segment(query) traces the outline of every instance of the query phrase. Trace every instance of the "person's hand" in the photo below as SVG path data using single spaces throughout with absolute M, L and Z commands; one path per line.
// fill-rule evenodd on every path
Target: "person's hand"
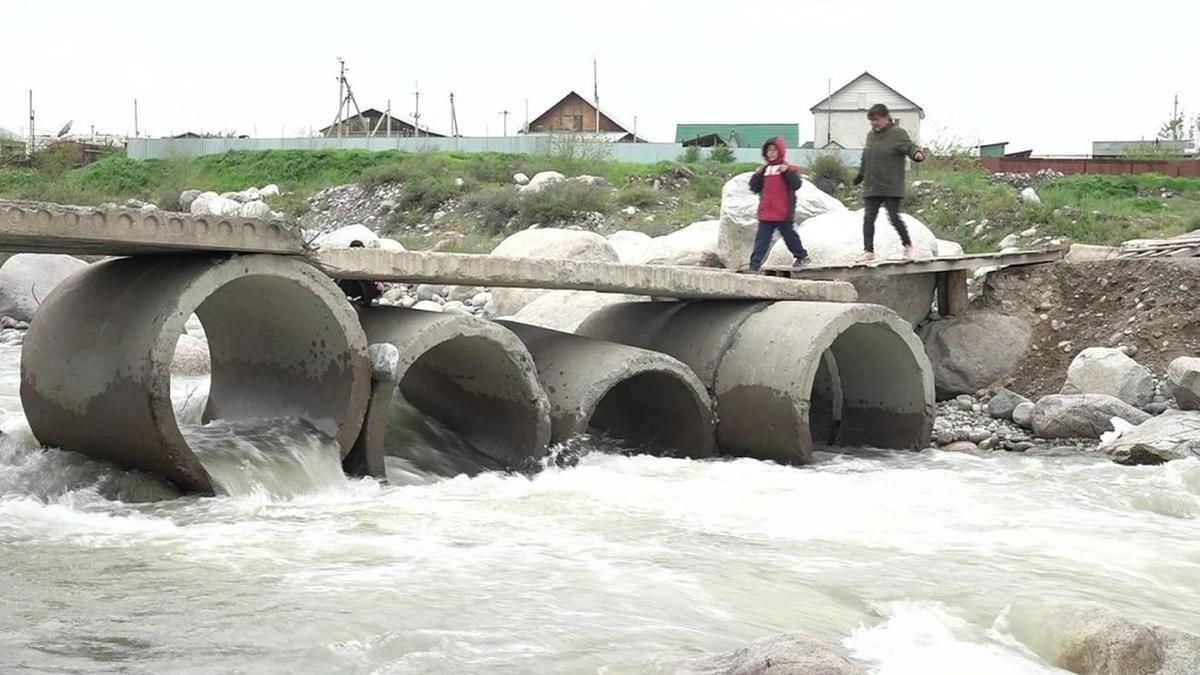
M 913 159 L 917 162 L 923 162 L 926 158 L 923 150 L 917 150 L 914 154 Z
M 765 171 L 766 165 L 761 165 L 755 170 L 755 174 L 761 174 Z
M 375 287 L 378 291 L 382 293 L 385 290 L 384 285 L 382 282 L 374 282 Z

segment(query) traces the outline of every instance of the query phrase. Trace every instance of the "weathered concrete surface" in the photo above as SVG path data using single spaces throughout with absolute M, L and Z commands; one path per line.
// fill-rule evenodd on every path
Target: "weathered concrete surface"
M 374 307 L 360 310 L 361 322 L 371 344 L 389 343 L 398 350 L 396 377 L 402 399 L 458 434 L 471 446 L 472 456 L 462 456 L 400 442 L 402 430 L 393 425 L 369 452 L 399 456 L 424 471 L 442 474 L 475 473 L 485 468 L 526 469 L 544 455 L 551 437 L 550 406 L 536 376 L 534 362 L 524 345 L 510 332 L 493 323 L 466 316 L 387 307 Z M 389 415 L 396 417 L 404 413 L 393 407 Z
M 298 230 L 284 223 L 235 217 L 197 216 L 173 212 L 64 206 L 50 203 L 0 200 L 0 250 L 105 255 L 125 255 L 209 251 L 298 254 L 305 250 Z
M 857 297 L 852 285 L 844 282 L 793 280 L 695 268 L 554 260 L 505 258 L 498 256 L 363 249 L 322 250 L 312 255 L 313 261 L 334 277 L 422 283 L 599 291 L 685 299 L 751 299 L 853 302 Z
M 370 344 L 368 349 L 371 365 L 371 391 L 368 407 L 360 433 L 351 451 L 343 459 L 343 470 L 350 476 L 371 477 L 383 480 L 387 479 L 384 447 L 387 424 L 399 381 L 399 351 L 393 344 Z
M 22 354 L 21 399 L 34 436 L 44 445 L 73 450 L 127 467 L 158 473 L 188 492 L 212 493 L 212 480 L 183 438 L 175 418 L 170 395 L 170 368 L 177 341 L 193 312 L 202 320 L 211 352 L 212 382 L 204 420 L 299 417 L 337 440 L 346 454 L 357 438 L 366 408 L 370 373 L 366 338 L 345 298 L 330 280 L 299 259 L 267 255 L 244 256 L 147 256 L 110 260 L 92 265 L 64 281 L 46 298 L 29 329 Z
M 651 303 L 618 305 L 599 311 L 579 327 L 579 334 L 625 343 L 670 354 L 691 367 L 716 396 L 719 416 L 718 441 L 722 452 L 793 463 L 808 461 L 814 439 L 834 444 L 913 448 L 927 444 L 932 425 L 933 407 L 932 373 L 927 359 L 910 326 L 888 309 L 869 305 L 830 303 L 699 302 L 695 303 Z
M 600 341 L 509 321 L 499 321 L 526 344 L 533 356 L 539 378 L 552 404 L 553 442 L 560 442 L 594 429 L 655 453 L 698 458 L 714 455 L 715 421 L 712 402 L 702 383 L 686 365 L 668 355 L 610 342 Z

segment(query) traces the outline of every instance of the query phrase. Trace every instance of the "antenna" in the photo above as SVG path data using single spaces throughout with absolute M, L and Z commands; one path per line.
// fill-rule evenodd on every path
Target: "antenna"
M 450 109 L 451 137 L 458 137 L 460 136 L 456 117 L 455 96 L 453 92 L 449 93 Z
M 503 118 L 503 136 L 507 138 L 507 119 L 511 112 L 505 109 L 499 113 Z

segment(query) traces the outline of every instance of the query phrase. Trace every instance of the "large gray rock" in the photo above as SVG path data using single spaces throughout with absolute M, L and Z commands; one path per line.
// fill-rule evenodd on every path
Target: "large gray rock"
M 493 256 L 516 258 L 559 259 L 577 262 L 598 262 L 617 263 L 619 259 L 615 250 L 604 237 L 591 232 L 549 228 L 525 230 L 509 236 L 492 251 Z M 511 316 L 548 291 L 539 289 L 497 288 L 493 292 L 496 313 L 500 316 Z
M 973 393 L 1008 377 L 1016 367 L 1028 348 L 1033 332 L 1025 320 L 994 312 L 971 312 L 962 316 L 929 322 L 921 328 L 920 335 L 934 370 L 936 392 L 939 399 L 947 399 L 959 394 Z
M 31 321 L 38 307 L 55 286 L 74 273 L 86 267 L 87 263 L 68 255 L 23 253 L 11 256 L 0 268 L 0 316 L 8 316 L 15 320 L 27 322 Z
M 1033 413 L 1036 407 L 1034 403 L 1030 401 L 1024 401 L 1017 404 L 1013 409 L 1011 418 L 1014 423 L 1026 429 L 1032 429 L 1033 423 Z
M 1061 394 L 1106 394 L 1138 407 L 1146 406 L 1154 397 L 1154 381 L 1149 371 L 1117 349 L 1094 347 L 1082 350 L 1072 361 L 1068 369 L 1066 381 L 1061 390 Z
M 1012 420 L 1014 411 L 1018 405 L 1024 402 L 1030 402 L 1027 398 L 1007 389 L 1001 389 L 987 402 L 987 411 L 991 417 Z
M 646 300 L 643 296 L 585 291 L 565 290 L 554 290 L 540 296 L 522 308 L 512 317 L 514 321 L 564 332 L 574 332 L 589 317 L 597 311 L 613 304 Z
M 189 212 L 192 204 L 202 193 L 202 191 L 191 189 L 182 192 L 178 199 L 178 207 L 181 212 Z
M 749 180 L 754 172 L 747 172 L 733 177 L 723 186 L 721 202 L 718 247 L 720 261 L 726 268 L 737 269 L 747 265 L 752 248 L 758 222 L 757 215 L 759 196 L 749 190 Z M 813 217 L 832 211 L 845 211 L 846 207 L 837 199 L 820 190 L 808 180 L 804 180 L 801 187 L 797 192 L 796 222 L 800 223 Z
M 743 647 L 707 657 L 695 659 L 675 665 L 670 671 L 678 674 L 731 675 L 865 675 L 866 671 L 852 663 L 835 647 L 796 634 L 780 634 L 757 640 Z
M 1059 603 L 1025 601 L 1014 604 L 1009 612 L 1009 622 L 1013 635 L 1053 666 L 1082 675 L 1194 675 L 1200 672 L 1200 636 L 1155 624 L 1133 621 L 1100 604 L 1088 602 Z
M 271 210 L 269 206 L 264 202 L 260 200 L 252 200 L 242 204 L 239 210 L 238 215 L 243 218 L 260 219 L 265 219 L 270 216 Z
M 1102 433 L 1113 430 L 1111 419 L 1117 417 L 1137 426 L 1149 419 L 1150 415 L 1110 395 L 1102 394 L 1079 394 L 1075 395 L 1052 395 L 1041 398 L 1035 405 L 1032 421 L 1033 430 L 1036 436 L 1043 438 L 1099 438 Z
M 841 211 L 824 213 L 806 220 L 797 229 L 814 266 L 852 264 L 863 249 L 862 232 L 863 211 Z M 935 283 L 934 275 L 896 275 L 887 277 L 851 279 L 859 294 L 859 301 L 889 307 L 915 326 L 928 316 L 933 302 Z M 902 213 L 918 258 L 930 258 L 938 255 L 937 237 L 918 219 Z M 876 228 L 875 251 L 880 258 L 902 258 L 903 248 L 898 237 L 887 221 L 886 214 L 881 212 Z M 768 265 L 790 265 L 793 259 L 782 239 L 778 238 L 767 260 Z
M 1200 411 L 1180 411 L 1170 410 L 1140 424 L 1114 441 L 1100 448 L 1106 455 L 1119 464 L 1133 465 L 1142 464 L 1160 464 L 1169 461 L 1191 457 L 1200 458 Z
M 222 196 L 208 196 L 212 193 L 203 193 L 194 200 L 190 207 L 190 214 L 197 216 L 214 216 L 221 217 L 238 216 L 241 207 L 240 203 L 232 199 Z
M 616 252 L 621 263 L 628 264 L 641 264 L 645 261 L 647 252 L 652 240 L 650 236 L 642 232 L 627 230 L 621 230 L 608 236 L 607 240 Z
M 540 192 L 550 185 L 563 182 L 565 178 L 561 173 L 554 171 L 543 171 L 536 174 L 525 184 L 521 185 L 519 192 L 527 194 L 536 193 Z
M 1167 372 L 1167 382 L 1170 393 L 1174 397 L 1179 408 L 1185 410 L 1200 410 L 1200 358 L 1192 357 L 1178 357 L 1169 364 Z
M 352 224 L 318 236 L 313 241 L 313 245 L 318 248 L 349 248 L 352 242 L 360 240 L 365 248 L 378 248 L 378 235 L 370 228 L 361 224 Z
M 718 236 L 721 221 L 713 220 L 695 223 L 670 234 L 653 238 L 645 250 L 643 264 L 709 267 L 722 267 L 718 251 Z

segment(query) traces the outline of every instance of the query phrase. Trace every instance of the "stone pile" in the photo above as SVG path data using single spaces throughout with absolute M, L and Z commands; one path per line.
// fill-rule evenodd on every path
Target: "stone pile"
M 196 216 L 216 216 L 279 220 L 284 218 L 284 214 L 270 208 L 265 199 L 279 194 L 279 189 L 274 183 L 261 188 L 251 187 L 239 192 L 228 192 L 219 194 L 211 191 L 204 192 L 193 189 L 186 190 L 180 194 L 177 203 L 180 210 Z
M 1052 169 L 1043 169 L 1033 173 L 1011 172 L 1012 173 L 1002 172 L 993 173 L 988 176 L 988 181 L 993 184 L 1002 185 L 1008 185 L 1020 191 L 1030 188 L 1036 188 L 1046 183 L 1063 178 L 1066 174 Z

